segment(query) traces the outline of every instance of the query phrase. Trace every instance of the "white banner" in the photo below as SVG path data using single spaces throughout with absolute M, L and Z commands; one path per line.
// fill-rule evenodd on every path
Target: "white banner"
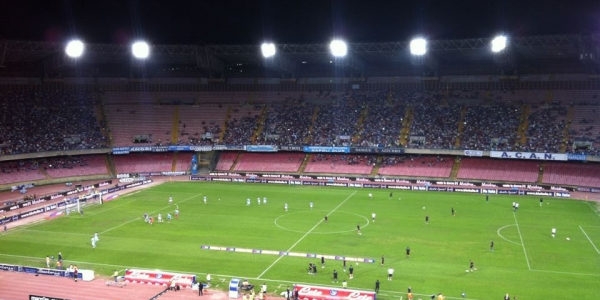
M 549 153 L 522 152 L 493 151 L 490 151 L 490 157 L 499 158 L 525 159 L 530 160 L 546 160 L 567 161 L 567 154 Z
M 483 151 L 477 150 L 464 150 L 464 154 L 465 156 L 469 156 L 482 157 L 483 155 Z

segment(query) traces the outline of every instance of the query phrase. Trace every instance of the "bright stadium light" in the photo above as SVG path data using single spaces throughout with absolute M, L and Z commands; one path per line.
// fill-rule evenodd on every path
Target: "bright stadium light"
M 410 43 L 410 51 L 412 55 L 414 55 L 421 56 L 426 54 L 427 50 L 427 41 L 423 38 L 414 38 Z
M 505 49 L 506 48 L 507 40 L 506 36 L 501 35 L 494 38 L 491 43 L 491 48 L 492 52 L 497 53 Z
M 138 59 L 145 59 L 149 56 L 150 52 L 150 48 L 148 44 L 146 42 L 142 41 L 138 41 L 138 42 L 133 43 L 131 47 L 133 56 Z
M 85 46 L 83 42 L 79 40 L 73 40 L 69 42 L 65 48 L 65 52 L 69 57 L 73 58 L 77 58 L 81 56 L 82 56 L 83 52 L 84 52 Z
M 276 53 L 276 48 L 274 44 L 272 43 L 263 43 L 261 46 L 261 51 L 264 58 L 268 58 L 273 57 Z
M 344 41 L 336 39 L 336 40 L 331 41 L 330 45 L 330 49 L 331 53 L 334 57 L 343 57 L 347 55 L 347 45 Z

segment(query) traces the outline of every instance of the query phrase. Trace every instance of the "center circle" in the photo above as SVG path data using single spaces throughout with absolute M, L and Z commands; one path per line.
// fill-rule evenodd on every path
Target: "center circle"
M 329 212 L 316 210 L 306 210 L 304 211 L 300 211 L 288 213 L 281 215 L 274 220 L 274 224 L 281 229 L 292 232 L 301 233 L 306 233 L 312 229 L 319 221 L 319 225 L 311 231 L 311 234 L 338 234 L 356 231 L 356 225 L 360 224 L 361 229 L 366 227 L 371 223 L 366 217 L 356 213 L 337 211 L 328 215 L 328 222 L 324 222 L 324 216 Z M 301 229 L 306 228 L 305 231 Z

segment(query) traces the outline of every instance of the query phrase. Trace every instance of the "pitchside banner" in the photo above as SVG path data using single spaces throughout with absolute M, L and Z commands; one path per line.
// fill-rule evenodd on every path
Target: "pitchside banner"
M 493 151 L 490 151 L 490 157 L 499 158 L 523 159 L 532 160 L 546 160 L 567 161 L 568 159 L 567 154 L 549 153 L 522 152 Z
M 158 285 L 163 285 L 165 286 L 169 284 L 171 280 L 178 284 L 183 288 L 191 288 L 193 283 L 197 279 L 195 275 L 176 273 L 166 272 L 162 272 L 159 270 L 150 270 L 130 269 L 126 270 L 125 279 L 126 282 L 140 283 Z
M 328 299 L 337 300 L 375 300 L 376 296 L 375 292 L 367 291 L 345 289 L 341 289 L 317 286 L 314 286 L 298 284 L 294 286 L 294 290 L 297 291 L 301 300 L 324 300 Z

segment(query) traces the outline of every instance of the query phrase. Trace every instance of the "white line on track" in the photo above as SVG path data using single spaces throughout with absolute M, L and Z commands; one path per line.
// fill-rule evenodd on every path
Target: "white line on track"
M 590 238 L 587 234 L 582 227 L 583 226 L 579 226 L 579 227 L 586 237 L 590 242 L 598 254 L 600 254 L 600 253 L 599 249 L 598 249 Z
M 516 224 L 519 235 L 521 242 L 522 247 L 524 252 L 527 263 L 528 269 L 531 270 L 532 270 L 530 264 L 525 246 L 523 240 L 522 235 L 520 231 L 520 227 L 519 227 L 515 212 L 513 212 L 513 216 L 515 220 L 515 224 Z
M 285 252 L 289 252 L 307 236 L 323 222 L 322 218 L 320 221 L 307 232 L 297 241 Z M 345 199 L 337 206 L 331 211 L 326 215 L 329 216 L 333 213 L 340 207 L 355 194 L 356 194 L 356 191 L 355 191 Z M 284 257 L 283 255 L 278 258 L 268 267 L 256 278 L 259 279 L 271 268 L 280 260 Z

